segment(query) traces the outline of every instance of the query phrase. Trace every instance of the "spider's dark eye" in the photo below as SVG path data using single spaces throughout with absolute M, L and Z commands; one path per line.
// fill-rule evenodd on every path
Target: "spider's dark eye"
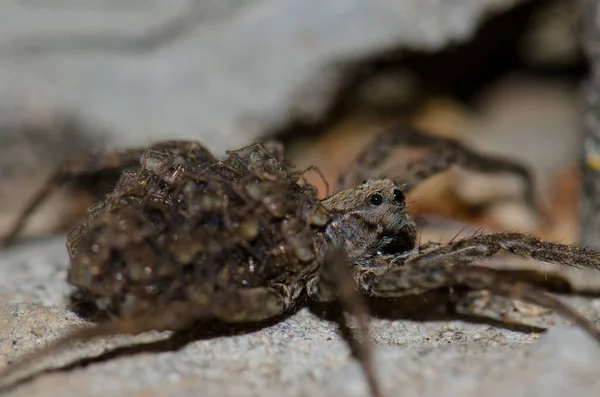
M 370 200 L 370 204 L 379 206 L 378 205 L 382 204 L 383 200 L 383 196 L 380 194 L 376 193 L 376 194 L 371 195 Z
M 405 199 L 405 197 L 403 193 L 398 189 L 394 189 L 393 192 L 393 196 L 395 201 L 399 203 L 404 203 Z

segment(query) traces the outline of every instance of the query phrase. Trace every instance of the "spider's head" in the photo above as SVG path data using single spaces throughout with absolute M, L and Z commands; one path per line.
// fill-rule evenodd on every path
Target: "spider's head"
M 416 235 L 414 225 L 407 213 L 404 194 L 399 186 L 389 179 L 368 180 L 356 187 L 342 191 L 322 201 L 323 206 L 331 213 L 331 220 L 326 227 L 325 236 L 327 243 L 345 247 L 351 262 L 358 265 L 369 265 L 371 259 L 378 255 L 398 255 L 414 248 Z

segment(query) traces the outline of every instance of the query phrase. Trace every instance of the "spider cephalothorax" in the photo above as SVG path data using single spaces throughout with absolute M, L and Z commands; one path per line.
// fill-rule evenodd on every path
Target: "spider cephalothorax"
M 148 148 L 67 161 L 24 212 L 4 244 L 8 244 L 17 234 L 30 212 L 58 185 L 83 174 L 94 174 L 109 169 L 125 169 L 112 192 L 88 210 L 88 218 L 69 233 L 67 245 L 71 260 L 69 281 L 87 293 L 98 309 L 112 313 L 112 321 L 71 333 L 44 353 L 68 343 L 121 333 L 138 333 L 150 330 L 182 330 L 201 320 L 214 318 L 227 322 L 252 322 L 273 318 L 294 309 L 302 295 L 321 302 L 334 302 L 358 319 L 362 343 L 352 343 L 375 396 L 379 393 L 371 358 L 364 299 L 370 297 L 395 298 L 438 290 L 482 290 L 509 298 L 517 298 L 555 310 L 578 325 L 600 341 L 600 332 L 592 323 L 544 291 L 544 286 L 511 272 L 480 267 L 476 263 L 502 251 L 562 265 L 600 270 L 600 254 L 590 249 L 542 241 L 532 236 L 516 233 L 481 234 L 448 243 L 416 245 L 416 228 L 407 211 L 405 196 L 417 183 L 455 164 L 481 172 L 513 172 L 529 180 L 528 171 L 511 161 L 479 155 L 455 142 L 418 133 L 408 128 L 385 132 L 358 157 L 356 165 L 340 180 L 338 193 L 319 201 L 314 187 L 304 182 L 303 175 L 284 160 L 282 146 L 274 143 L 258 144 L 229 153 L 219 161 L 199 143 L 174 141 L 160 143 Z M 407 167 L 410 172 L 404 180 L 370 179 L 353 187 L 352 179 L 366 176 L 398 145 L 429 147 L 431 154 Z M 27 360 L 9 368 L 4 381 L 27 364 Z M 340 326 L 345 326 L 346 316 L 339 316 Z M 531 185 L 525 196 L 532 203 Z
M 400 255 L 414 248 L 416 235 L 415 226 L 408 216 L 405 198 L 400 186 L 388 179 L 367 181 L 359 186 L 342 191 L 322 201 L 323 206 L 329 211 L 331 218 L 324 233 L 328 244 L 343 247 L 352 266 L 370 268 L 385 266 L 389 263 L 388 259 L 396 255 Z

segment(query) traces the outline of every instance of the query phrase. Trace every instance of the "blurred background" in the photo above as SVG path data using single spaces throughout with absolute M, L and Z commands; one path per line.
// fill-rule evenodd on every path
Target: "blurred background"
M 286 144 L 292 162 L 301 168 L 316 164 L 331 185 L 357 152 L 383 128 L 404 123 L 414 124 L 428 133 L 455 138 L 483 152 L 508 156 L 530 167 L 536 178 L 536 191 L 542 211 L 537 213 L 524 203 L 519 179 L 511 175 L 481 175 L 454 169 L 428 181 L 408 198 L 413 214 L 429 226 L 422 238 L 439 240 L 482 227 L 488 230 L 518 230 L 569 243 L 579 240 L 579 164 L 582 110 L 581 84 L 590 71 L 581 47 L 581 4 L 571 0 L 175 0 L 0 0 L 0 234 L 5 233 L 20 209 L 64 158 L 114 148 L 144 146 L 162 139 L 195 139 L 219 155 L 262 139 L 280 139 Z M 76 184 L 56 195 L 34 215 L 24 234 L 36 237 L 71 226 L 94 200 L 85 185 Z M 325 195 L 325 185 L 316 175 L 311 179 Z

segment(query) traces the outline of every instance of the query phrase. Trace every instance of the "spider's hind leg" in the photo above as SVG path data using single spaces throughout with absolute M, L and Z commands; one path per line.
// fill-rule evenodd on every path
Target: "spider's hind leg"
M 535 317 L 546 313 L 551 310 L 534 305 L 524 305 L 520 302 L 501 296 L 492 293 L 488 290 L 482 290 L 474 291 L 464 287 L 452 287 L 450 291 L 444 290 L 446 309 L 446 313 L 452 316 L 462 318 L 469 322 L 486 322 L 501 327 L 508 327 L 515 330 L 521 330 L 525 332 L 544 332 L 545 328 L 521 323 L 520 317 Z M 574 294 L 578 292 L 567 278 L 558 274 L 549 274 L 527 269 L 502 270 L 504 275 L 513 279 L 528 283 L 546 291 L 559 294 Z M 515 311 L 520 313 L 519 317 L 514 317 Z
M 473 290 L 486 290 L 493 294 L 522 300 L 557 312 L 582 327 L 600 341 L 600 333 L 594 325 L 562 302 L 545 293 L 548 291 L 572 294 L 574 293 L 569 283 L 559 277 L 551 277 L 544 281 L 546 275 L 532 271 L 496 270 L 473 266 L 474 262 L 484 260 L 502 251 L 537 260 L 569 267 L 600 270 L 600 253 L 586 248 L 544 241 L 532 236 L 516 233 L 493 233 L 495 234 L 478 235 L 434 247 L 410 257 L 400 265 L 378 274 L 365 287 L 372 295 L 383 297 L 397 297 L 418 294 L 438 288 L 460 286 Z
M 192 305 L 181 305 L 181 307 L 172 307 L 161 314 L 151 315 L 129 318 L 118 318 L 95 325 L 76 329 L 43 348 L 21 358 L 14 363 L 7 366 L 4 370 L 0 371 L 0 393 L 24 381 L 50 369 L 43 364 L 38 366 L 39 362 L 55 354 L 59 354 L 67 348 L 77 342 L 83 343 L 102 338 L 118 335 L 135 335 L 154 330 L 159 331 L 171 330 L 176 331 L 184 330 L 203 315 L 199 312 L 197 316 L 191 315 L 196 308 Z
M 18 215 L 14 223 L 7 234 L 0 241 L 0 249 L 5 248 L 13 244 L 29 219 L 36 209 L 58 189 L 82 177 L 93 176 L 108 172 L 120 173 L 129 168 L 139 169 L 141 163 L 142 168 L 146 168 L 153 172 L 159 172 L 161 162 L 157 161 L 157 154 L 162 154 L 172 159 L 179 157 L 193 163 L 197 167 L 214 160 L 211 154 L 197 142 L 191 141 L 163 141 L 146 148 L 137 148 L 104 152 L 67 159 L 53 172 L 41 188 Z
M 417 268 L 409 267 L 401 267 L 393 268 L 375 277 L 367 287 L 371 294 L 375 296 L 391 298 L 418 294 L 445 287 L 465 287 L 474 291 L 487 290 L 493 294 L 534 304 L 552 310 L 580 327 L 600 343 L 600 330 L 590 321 L 573 309 L 548 293 L 544 289 L 513 277 L 515 274 L 507 271 L 471 266 L 458 266 L 454 267 L 438 266 Z
M 9 231 L 4 237 L 0 239 L 0 249 L 5 248 L 13 244 L 24 227 L 32 214 L 57 190 L 83 176 L 89 176 L 106 171 L 116 171 L 139 164 L 139 160 L 144 150 L 132 150 L 98 154 L 71 158 L 64 161 L 51 175 L 18 215 Z
M 500 271 L 490 269 L 474 267 L 467 268 L 455 269 L 452 273 L 451 278 L 453 282 L 470 288 L 474 290 L 487 290 L 494 294 L 506 297 L 512 299 L 518 299 L 551 310 L 572 322 L 583 329 L 600 343 L 600 330 L 589 320 L 566 304 L 551 295 L 546 291 L 531 284 L 507 276 Z

